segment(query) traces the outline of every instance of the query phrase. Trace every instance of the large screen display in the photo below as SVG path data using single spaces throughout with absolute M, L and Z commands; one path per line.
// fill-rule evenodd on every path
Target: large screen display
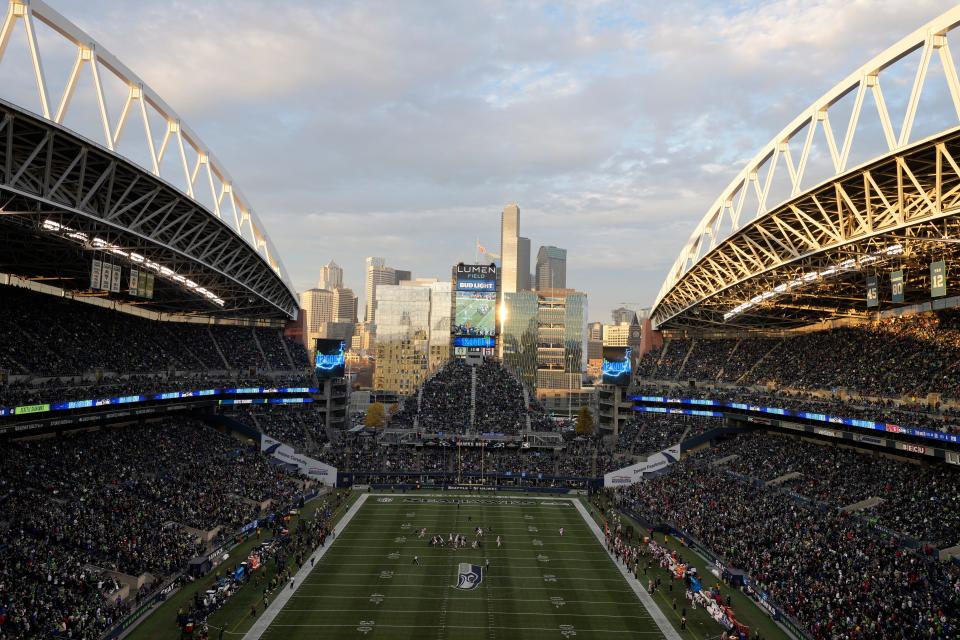
M 495 264 L 483 265 L 469 265 L 460 263 L 455 268 L 455 301 L 453 334 L 455 346 L 481 348 L 495 346 L 497 310 L 497 269 Z
M 315 346 L 316 353 L 315 358 L 315 364 L 316 374 L 320 379 L 335 378 L 340 378 L 344 376 L 345 366 L 345 341 L 332 339 L 316 339 Z
M 624 347 L 603 347 L 602 375 L 603 383 L 621 386 L 629 386 L 631 375 L 631 349 Z

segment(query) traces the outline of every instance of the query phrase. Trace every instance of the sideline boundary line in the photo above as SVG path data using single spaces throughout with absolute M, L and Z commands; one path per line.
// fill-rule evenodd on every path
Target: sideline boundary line
M 667 619 L 659 607 L 638 581 L 630 572 L 627 567 L 622 565 L 614 560 L 606 549 L 605 538 L 599 527 L 579 500 L 575 500 L 574 505 L 581 515 L 588 527 L 594 534 L 598 542 L 608 555 L 612 564 L 617 568 L 627 583 L 647 610 L 661 632 L 667 640 L 681 640 L 681 636 Z
M 294 585 L 293 589 L 281 584 L 280 591 L 264 612 L 255 622 L 248 632 L 243 636 L 243 640 L 259 640 L 292 596 L 298 591 L 314 568 L 308 561 L 312 558 L 319 560 L 331 549 L 367 499 L 370 494 L 362 494 L 335 526 L 333 539 L 329 543 L 313 553 L 305 561 L 303 565 L 294 577 Z

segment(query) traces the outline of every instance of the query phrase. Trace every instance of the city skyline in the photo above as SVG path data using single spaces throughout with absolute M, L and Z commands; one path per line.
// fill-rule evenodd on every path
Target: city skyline
M 351 7 L 288 2 L 264 12 L 261 4 L 247 1 L 176 4 L 167 12 L 140 3 L 58 0 L 54 6 L 97 37 L 163 95 L 219 155 L 252 199 L 299 292 L 316 283 L 321 256 L 337 259 L 357 292 L 366 255 L 383 255 L 417 274 L 442 275 L 451 263 L 471 261 L 477 236 L 486 247 L 497 246 L 496 220 L 504 202 L 519 201 L 524 208 L 524 236 L 567 248 L 578 267 L 569 274 L 569 286 L 590 293 L 595 320 L 626 299 L 648 307 L 691 229 L 743 163 L 793 115 L 864 60 L 942 11 L 944 4 L 930 1 L 863 4 L 830 0 L 799 4 L 785 0 L 726 7 L 707 2 L 644 3 L 625 9 L 593 4 L 552 6 L 516 3 L 494 9 L 482 3 L 404 3 L 404 12 L 388 6 Z M 912 82 L 884 86 L 886 100 L 893 105 Z M 204 64 L 190 64 L 191 74 L 177 73 L 198 49 L 204 51 Z M 46 72 L 59 81 L 73 60 L 66 59 L 61 70 L 48 61 Z M 677 40 L 673 26 L 679 18 L 689 23 L 689 36 Z M 277 74 L 276 69 L 296 59 L 296 74 Z M 735 100 L 703 100 L 709 95 L 750 96 Z M 620 288 L 626 269 L 631 275 L 629 292 Z M 791 22 L 806 25 L 801 31 L 782 28 Z
M 706 2 L 566 5 L 434 3 L 355 7 L 288 2 L 266 11 L 253 1 L 182 3 L 160 12 L 148 4 L 58 0 L 53 3 L 135 69 L 179 111 L 216 151 L 251 197 L 299 292 L 316 283 L 322 256 L 335 259 L 350 275 L 349 286 L 359 292 L 364 257 L 380 254 L 418 274 L 440 275 L 459 260 L 471 261 L 477 236 L 486 247 L 497 246 L 496 220 L 504 202 L 520 201 L 524 212 L 524 236 L 566 248 L 577 261 L 568 285 L 590 293 L 597 320 L 624 299 L 649 306 L 692 228 L 740 166 L 793 115 L 857 65 L 942 11 L 943 3 L 929 1 L 862 4 L 835 1 L 746 3 L 732 7 Z M 913 78 L 883 87 L 888 102 L 898 102 Z M 340 51 L 322 65 L 305 64 L 305 51 Z M 185 75 L 178 72 L 196 50 L 204 50 L 204 63 Z M 632 272 L 629 292 L 620 287 L 625 268 Z M 689 25 L 686 37 L 675 37 L 677 20 Z M 703 100 L 708 95 L 743 96 L 736 100 Z M 47 73 L 59 79 L 54 61 L 47 61 Z M 792 22 L 808 25 L 803 31 L 782 28 Z

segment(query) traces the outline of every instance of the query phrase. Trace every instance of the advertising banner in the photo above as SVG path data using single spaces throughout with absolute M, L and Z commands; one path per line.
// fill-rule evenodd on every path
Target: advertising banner
M 651 473 L 664 469 L 678 461 L 680 456 L 680 445 L 679 443 L 648 457 L 646 461 L 642 462 L 608 473 L 604 475 L 604 488 L 631 485 L 641 481 Z
M 261 451 L 284 463 L 295 465 L 301 474 L 326 485 L 335 486 L 337 477 L 337 469 L 329 465 L 295 452 L 293 448 L 279 441 L 264 434 L 261 438 Z

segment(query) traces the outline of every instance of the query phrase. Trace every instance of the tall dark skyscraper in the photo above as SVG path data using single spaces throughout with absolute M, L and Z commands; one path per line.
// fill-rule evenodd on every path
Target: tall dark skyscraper
M 536 266 L 536 287 L 537 291 L 548 289 L 566 289 L 566 250 L 552 246 L 541 246 L 538 252 Z

